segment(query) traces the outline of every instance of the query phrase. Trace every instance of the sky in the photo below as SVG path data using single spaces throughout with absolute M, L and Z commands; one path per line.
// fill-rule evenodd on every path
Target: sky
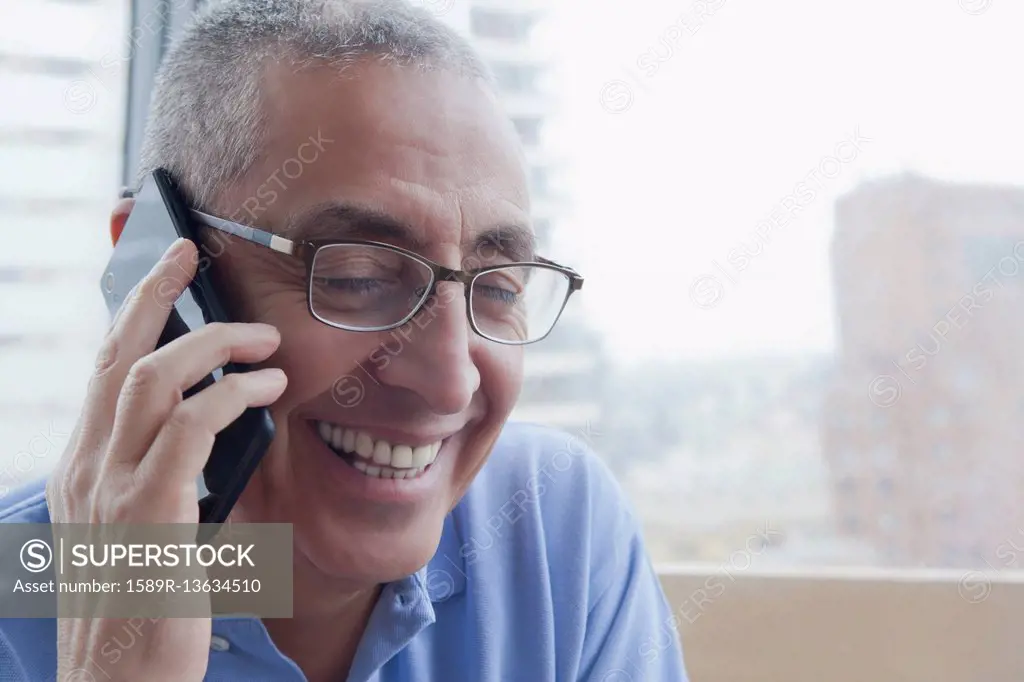
M 559 162 L 567 209 L 553 253 L 575 265 L 588 278 L 578 304 L 604 336 L 613 357 L 621 363 L 772 353 L 830 352 L 835 342 L 829 259 L 833 201 L 861 181 L 909 170 L 943 180 L 1024 184 L 1024 102 L 1018 94 L 1017 70 L 1023 62 L 1024 5 L 1003 0 L 846 0 L 842 2 L 738 0 L 665 1 L 558 0 L 536 40 L 556 66 L 550 87 L 558 109 L 545 142 Z M 790 221 L 767 232 L 763 221 L 774 211 L 778 217 L 800 181 L 815 188 L 813 201 L 804 196 Z M 729 252 L 745 247 L 756 255 L 730 261 Z

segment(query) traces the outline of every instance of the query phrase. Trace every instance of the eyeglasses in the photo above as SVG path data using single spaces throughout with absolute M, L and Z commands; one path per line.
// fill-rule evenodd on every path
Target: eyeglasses
M 206 226 L 303 260 L 306 268 L 308 309 L 314 318 L 332 327 L 355 332 L 379 332 L 398 328 L 410 322 L 437 293 L 437 285 L 444 281 L 462 283 L 465 287 L 469 323 L 474 332 L 492 341 L 509 345 L 523 345 L 540 341 L 550 334 L 572 294 L 582 288 L 584 279 L 573 269 L 539 257 L 535 262 L 512 262 L 463 271 L 447 268 L 408 250 L 385 243 L 363 240 L 330 240 L 292 241 L 263 230 L 230 221 L 191 209 L 192 218 Z

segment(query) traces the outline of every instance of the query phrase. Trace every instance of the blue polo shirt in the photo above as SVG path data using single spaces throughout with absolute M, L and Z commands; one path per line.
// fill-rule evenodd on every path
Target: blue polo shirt
M 431 561 L 416 574 L 384 586 L 357 651 L 346 682 L 686 682 L 674 618 L 646 554 L 638 524 L 613 477 L 587 446 L 586 436 L 573 436 L 539 426 L 507 424 L 491 456 L 463 498 L 446 519 L 439 547 Z M 276 648 L 259 618 L 214 618 L 206 682 L 305 681 L 301 670 Z M 39 619 L 0 619 L 0 682 L 50 682 L 56 675 L 56 620 Z M 0 500 L 0 522 L 49 523 L 42 482 Z

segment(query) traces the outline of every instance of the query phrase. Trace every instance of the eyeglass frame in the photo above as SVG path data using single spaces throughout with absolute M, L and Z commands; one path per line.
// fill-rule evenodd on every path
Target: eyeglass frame
M 427 302 L 436 292 L 437 285 L 443 281 L 460 282 L 465 286 L 466 307 L 470 328 L 481 337 L 499 344 L 518 346 L 533 344 L 547 338 L 558 323 L 572 294 L 582 289 L 584 278 L 574 269 L 539 256 L 534 261 L 514 262 L 468 270 L 451 269 L 441 265 L 417 253 L 401 247 L 377 241 L 356 239 L 291 240 L 261 229 L 228 220 L 194 209 L 189 209 L 190 216 L 198 223 L 283 254 L 303 260 L 306 268 L 306 295 L 308 311 L 313 318 L 333 328 L 355 332 L 380 332 L 399 328 L 409 323 L 423 310 Z M 313 306 L 313 271 L 316 255 L 322 248 L 336 245 L 371 246 L 393 251 L 411 258 L 428 268 L 431 273 L 431 284 L 410 312 L 399 322 L 378 327 L 362 328 L 348 326 L 328 320 L 318 315 Z M 478 326 L 474 318 L 471 295 L 474 281 L 479 277 L 490 272 L 525 266 L 536 267 L 557 271 L 568 278 L 569 286 L 557 314 L 544 335 L 528 341 L 516 342 L 497 338 L 484 333 Z

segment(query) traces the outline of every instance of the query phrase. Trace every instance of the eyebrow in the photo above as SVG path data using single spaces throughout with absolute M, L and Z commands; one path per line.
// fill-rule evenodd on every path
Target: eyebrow
M 516 262 L 535 262 L 537 246 L 533 232 L 522 226 L 514 225 L 500 225 L 483 231 L 475 235 L 471 244 L 473 253 L 484 252 L 485 247 L 491 252 L 495 251 L 511 261 Z
M 373 241 L 396 242 L 414 251 L 421 252 L 427 248 L 427 242 L 413 227 L 381 211 L 343 202 L 329 202 L 311 207 L 291 219 L 282 231 L 282 236 L 295 241 L 308 241 L 338 239 L 364 239 Z M 496 252 L 515 262 L 533 262 L 536 257 L 537 244 L 533 232 L 522 225 L 514 224 L 503 224 L 488 228 L 471 236 L 471 241 L 464 245 L 475 253 L 486 249 L 490 253 Z
M 339 239 L 362 239 L 378 241 L 395 240 L 414 249 L 424 248 L 425 244 L 410 226 L 382 212 L 348 203 L 331 202 L 313 206 L 289 220 L 283 231 L 282 236 L 297 241 L 305 241 Z

